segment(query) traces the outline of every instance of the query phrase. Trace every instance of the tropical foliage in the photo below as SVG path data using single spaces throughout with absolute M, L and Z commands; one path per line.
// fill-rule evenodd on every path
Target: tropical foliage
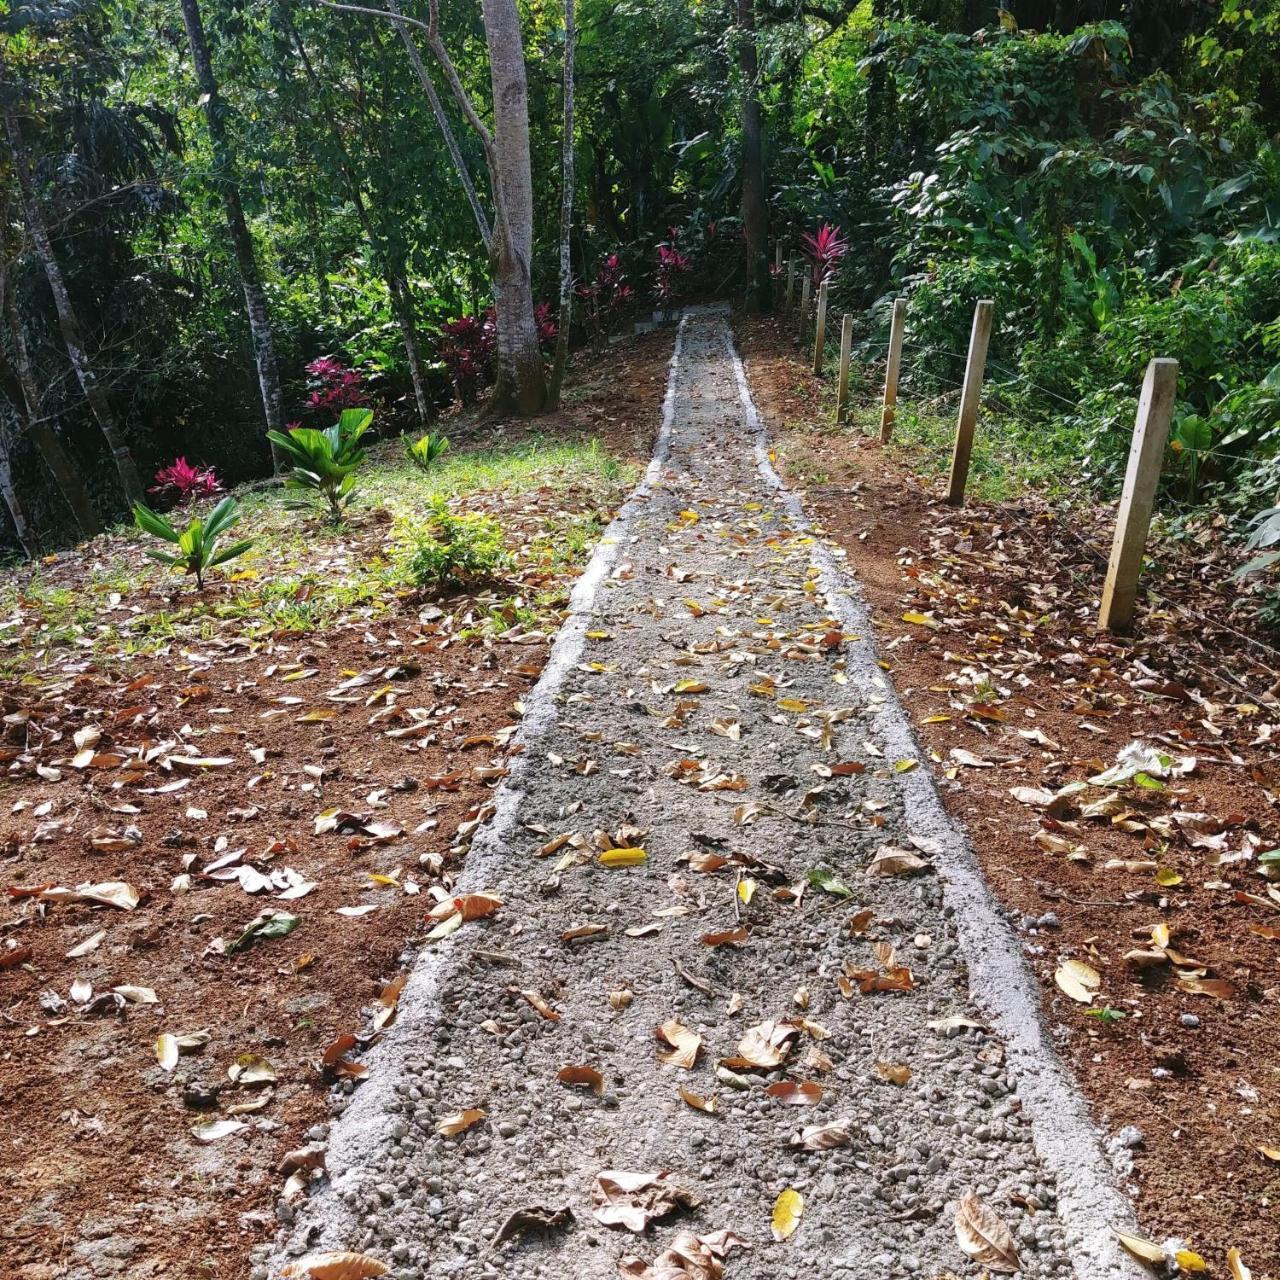
M 243 540 L 219 550 L 217 544 L 222 534 L 238 523 L 241 514 L 235 498 L 225 496 L 206 518 L 193 517 L 181 531 L 142 503 L 136 504 L 134 510 L 135 523 L 139 529 L 176 547 L 174 553 L 149 548 L 145 551 L 149 557 L 195 577 L 197 589 L 203 589 L 205 571 L 241 556 L 254 544 L 252 539 Z

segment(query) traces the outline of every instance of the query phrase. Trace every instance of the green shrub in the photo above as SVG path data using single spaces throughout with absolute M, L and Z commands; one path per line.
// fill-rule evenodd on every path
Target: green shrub
M 406 453 L 409 459 L 423 471 L 429 471 L 437 460 L 449 447 L 450 443 L 448 437 L 428 432 L 415 441 L 405 440 Z
M 355 473 L 365 458 L 365 453 L 358 443 L 372 422 L 373 410 L 352 407 L 343 411 L 338 421 L 328 429 L 296 428 L 288 434 L 270 430 L 267 437 L 285 456 L 291 467 L 285 481 L 287 488 L 319 495 L 327 505 L 330 518 L 335 522 L 341 521 L 346 508 L 352 501 L 357 484 Z M 289 505 L 311 505 L 305 502 Z
M 490 578 L 510 565 L 510 558 L 503 545 L 501 525 L 494 519 L 479 513 L 455 514 L 450 510 L 446 499 L 438 495 L 430 500 L 430 518 L 425 524 L 409 528 L 405 533 L 403 543 L 405 564 L 412 581 L 419 585 L 461 585 L 472 580 Z
M 145 554 L 161 563 L 181 568 L 185 574 L 195 576 L 198 589 L 202 589 L 204 571 L 242 555 L 252 544 L 252 539 L 244 540 L 218 551 L 215 546 L 221 534 L 236 524 L 241 516 L 235 498 L 227 497 L 219 502 L 205 521 L 194 517 L 181 532 L 159 515 L 140 503 L 135 504 L 134 517 L 138 528 L 178 547 L 177 553 L 170 553 L 147 548 Z

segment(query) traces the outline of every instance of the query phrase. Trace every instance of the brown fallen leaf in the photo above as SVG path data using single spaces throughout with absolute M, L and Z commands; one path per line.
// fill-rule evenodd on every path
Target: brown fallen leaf
M 533 990 L 510 987 L 508 993 L 522 997 L 544 1018 L 549 1021 L 559 1021 L 561 1016 L 537 991 Z
M 568 1086 L 584 1086 L 591 1089 L 598 1097 L 602 1095 L 604 1090 L 604 1079 L 600 1072 L 594 1068 L 584 1065 L 565 1065 L 557 1074 L 556 1078 L 559 1082 Z
M 911 1069 L 907 1064 L 876 1061 L 875 1068 L 876 1075 L 887 1082 L 899 1086 L 905 1086 L 911 1078 Z
M 444 1117 L 437 1123 L 436 1128 L 437 1133 L 444 1137 L 452 1137 L 457 1136 L 466 1131 L 485 1118 L 486 1112 L 482 1109 L 474 1108 L 460 1111 Z
M 701 1037 L 675 1020 L 669 1020 L 655 1029 L 655 1033 L 660 1041 L 670 1046 L 671 1051 L 666 1053 L 659 1052 L 658 1057 L 661 1062 L 684 1069 L 693 1069 L 702 1043 Z
M 746 941 L 749 936 L 749 930 L 744 927 L 737 927 L 732 929 L 707 933 L 701 936 L 701 942 L 705 945 L 713 948 L 730 944 L 738 944 Z
M 841 1119 L 824 1125 L 809 1126 L 804 1128 L 792 1138 L 790 1145 L 813 1151 L 831 1150 L 852 1145 L 851 1120 Z
M 626 1255 L 618 1262 L 618 1275 L 626 1280 L 722 1280 L 723 1274 L 722 1260 L 733 1247 L 747 1247 L 744 1242 L 728 1230 L 722 1230 L 699 1238 L 688 1232 L 678 1233 L 671 1247 L 658 1257 L 651 1266 L 635 1255 Z
M 601 939 L 609 934 L 608 926 L 601 924 L 592 923 L 574 927 L 561 934 L 561 941 L 570 944 Z
M 726 1064 L 732 1067 L 745 1067 L 749 1069 L 769 1069 L 781 1065 L 789 1055 L 800 1032 L 800 1028 L 795 1021 L 775 1021 L 771 1020 L 748 1027 L 738 1045 L 738 1054 L 736 1058 L 726 1059 Z
M 718 1105 L 714 1097 L 708 1098 L 693 1092 L 682 1085 L 678 1091 L 681 1098 L 685 1103 L 694 1109 L 709 1114 L 716 1114 L 718 1110 Z
M 1222 979 L 1200 978 L 1190 974 L 1184 974 L 1178 977 L 1177 985 L 1179 989 L 1189 994 L 1207 995 L 1217 999 L 1227 1001 L 1235 999 L 1236 993 L 1231 983 Z
M 1101 983 L 1101 976 L 1095 969 L 1079 960 L 1069 959 L 1061 964 L 1055 972 L 1055 983 L 1070 999 L 1090 1005 L 1096 996 Z
M 815 1081 L 794 1082 L 790 1081 L 781 1081 L 766 1086 L 765 1094 L 788 1105 L 815 1105 L 820 1102 L 823 1095 L 823 1088 Z
M 637 1233 L 643 1232 L 651 1221 L 665 1216 L 679 1209 L 696 1207 L 697 1199 L 688 1191 L 671 1182 L 667 1172 L 635 1172 L 605 1169 L 598 1174 L 592 1190 L 592 1216 L 603 1225 L 620 1226 Z
M 930 869 L 930 864 L 911 851 L 906 849 L 885 845 L 878 849 L 872 861 L 866 868 L 866 875 L 881 877 L 898 876 L 908 876 L 922 873 Z
M 1009 1228 L 993 1209 L 975 1194 L 970 1192 L 963 1196 L 956 1207 L 954 1225 L 957 1241 L 963 1252 L 978 1264 L 996 1272 L 1012 1274 L 1020 1270 L 1020 1259 Z
M 282 1274 L 287 1277 L 297 1277 L 301 1280 L 367 1280 L 389 1274 L 390 1269 L 387 1265 L 369 1255 L 350 1252 L 325 1253 L 285 1267 Z
M 493 1237 L 496 1244 L 515 1237 L 525 1230 L 547 1231 L 567 1227 L 574 1219 L 571 1209 L 567 1206 L 555 1209 L 539 1206 L 529 1206 L 515 1210 L 506 1220 Z

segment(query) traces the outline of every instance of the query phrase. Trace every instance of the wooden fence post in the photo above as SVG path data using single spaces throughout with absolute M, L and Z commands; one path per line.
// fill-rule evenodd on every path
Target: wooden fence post
M 775 265 L 776 273 L 780 274 L 783 266 L 783 246 L 780 240 L 775 246 Z
M 820 285 L 818 294 L 813 365 L 813 371 L 816 376 L 822 376 L 825 356 L 825 340 L 829 284 L 825 278 Z
M 890 336 L 887 356 L 886 373 L 880 429 L 880 442 L 885 445 L 891 440 L 895 418 L 899 377 L 904 336 L 907 303 L 905 298 L 897 298 L 893 305 Z
M 993 300 L 979 300 L 975 307 L 949 479 L 947 502 L 951 505 L 960 507 L 963 503 L 980 400 L 983 377 L 993 318 Z
M 784 307 L 784 313 L 789 313 L 793 305 L 795 294 L 796 270 L 796 261 L 794 255 L 788 261 Z
M 797 340 L 803 342 L 805 332 L 807 328 L 811 294 L 811 274 L 805 270 L 803 277 L 800 306 L 800 314 Z
M 842 323 L 838 385 L 835 414 L 835 424 L 841 424 L 846 421 L 847 409 L 849 376 L 853 329 L 853 316 L 845 313 Z
M 1156 358 L 1148 362 L 1135 422 L 1110 559 L 1104 585 L 1099 621 L 1100 628 L 1118 633 L 1128 632 L 1133 622 L 1139 578 L 1163 456 L 1176 399 L 1178 364 L 1177 360 Z

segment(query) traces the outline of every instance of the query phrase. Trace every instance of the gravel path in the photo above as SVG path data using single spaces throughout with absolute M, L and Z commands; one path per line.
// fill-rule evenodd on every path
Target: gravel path
M 723 314 L 705 311 L 685 321 L 673 369 L 656 483 L 633 500 L 576 599 L 585 611 L 569 624 L 527 717 L 522 767 L 504 789 L 496 819 L 468 853 L 462 887 L 500 896 L 499 911 L 444 938 L 419 960 L 393 1029 L 368 1057 L 371 1072 L 329 1134 L 331 1186 L 317 1192 L 286 1231 L 281 1262 L 321 1249 L 361 1249 L 387 1261 L 396 1277 L 614 1277 L 629 1254 L 651 1262 L 684 1230 L 703 1237 L 727 1227 L 746 1243 L 723 1262 L 725 1279 L 979 1275 L 956 1241 L 954 1203 L 975 1192 L 1010 1229 L 1025 1277 L 1128 1275 L 1097 1218 L 1122 1204 L 1104 1181 L 1096 1148 L 1080 1150 L 1071 1191 L 1062 1157 L 1079 1138 L 1081 1108 L 1073 1098 L 1034 1132 L 1028 1115 L 1053 1107 L 1060 1070 L 1022 1085 L 1044 1050 L 1029 979 L 975 882 L 918 798 L 929 785 L 867 638 L 851 629 L 849 606 L 828 598 L 832 570 L 763 459 Z M 660 1172 L 698 1202 L 635 1233 L 592 1217 L 592 1187 L 605 1170 Z M 656 1028 L 673 1022 L 702 1039 L 692 1069 L 664 1063 Z M 510 1215 L 525 1207 L 572 1211 L 570 1223 L 494 1241 Z M 780 1243 L 770 1235 L 775 1199 L 789 1188 L 804 1200 L 799 1229 Z M 1012 1006 L 997 989 L 979 1010 L 969 999 L 971 969 L 999 988 L 1026 983 Z M 814 1081 L 822 1097 L 808 1106 L 765 1093 L 766 1084 Z M 444 1117 L 474 1107 L 486 1115 L 458 1137 L 437 1134 Z M 603 1093 L 557 1081 L 566 1064 L 598 1070 Z M 1001 1006 L 1035 1022 L 1005 1042 L 986 1030 L 1000 1022 Z M 599 852 L 610 844 L 646 851 L 639 865 L 606 866 Z M 721 1060 L 760 1057 L 759 1040 L 771 1040 L 784 1061 L 768 1070 Z M 813 1152 L 792 1142 L 810 1128 L 846 1143 Z M 681 1090 L 718 1105 L 707 1115 L 682 1098 Z

